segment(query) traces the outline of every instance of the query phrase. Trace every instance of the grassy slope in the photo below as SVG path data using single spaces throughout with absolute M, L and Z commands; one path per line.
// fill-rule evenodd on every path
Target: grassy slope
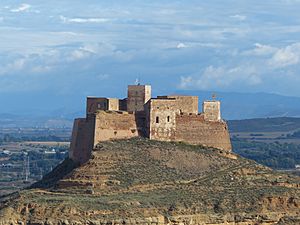
M 1 205 L 9 206 L 17 211 L 30 204 L 31 208 L 30 217 L 34 219 L 53 218 L 72 218 L 80 220 L 81 216 L 89 214 L 89 218 L 139 217 L 162 214 L 163 215 L 203 213 L 224 215 L 228 213 L 258 213 L 266 211 L 292 213 L 299 210 L 300 200 L 300 191 L 296 187 L 300 182 L 299 178 L 277 173 L 243 158 L 229 159 L 235 155 L 228 155 L 221 151 L 183 144 L 151 141 L 144 139 L 126 140 L 102 143 L 93 153 L 93 158 L 86 164 L 74 170 L 58 182 L 52 183 L 52 189 L 34 189 L 21 192 L 17 200 L 13 200 Z M 49 184 L 49 176 L 45 184 Z

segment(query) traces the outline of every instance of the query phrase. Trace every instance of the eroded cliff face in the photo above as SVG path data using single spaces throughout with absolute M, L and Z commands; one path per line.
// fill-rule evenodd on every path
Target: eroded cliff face
M 300 224 L 300 178 L 278 173 L 228 152 L 183 144 L 152 141 L 138 138 L 139 139 L 123 140 L 100 143 L 94 150 L 90 161 L 63 176 L 64 171 L 70 170 L 70 162 L 66 162 L 32 189 L 27 190 L 0 198 L 0 224 L 85 224 L 118 225 L 125 224 L 162 225 L 225 224 L 249 225 L 260 224 Z M 59 175 L 63 179 L 55 179 Z

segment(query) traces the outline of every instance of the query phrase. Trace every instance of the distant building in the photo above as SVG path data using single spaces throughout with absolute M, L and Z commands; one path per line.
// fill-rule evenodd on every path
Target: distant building
M 203 102 L 203 113 L 198 112 L 198 96 L 182 96 L 178 95 L 164 96 L 159 96 L 156 98 L 151 98 L 151 85 L 128 85 L 128 95 L 126 99 L 87 97 L 86 118 L 75 119 L 72 135 L 69 157 L 76 161 L 83 163 L 87 161 L 90 157 L 92 149 L 101 141 L 130 138 L 140 136 L 155 140 L 170 141 L 180 141 L 192 144 L 197 144 L 221 149 L 231 151 L 231 146 L 229 134 L 226 122 L 221 119 L 220 106 L 220 102 L 215 100 Z

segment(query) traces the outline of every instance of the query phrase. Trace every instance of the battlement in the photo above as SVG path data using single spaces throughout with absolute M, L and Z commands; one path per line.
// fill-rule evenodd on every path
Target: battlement
M 70 158 L 81 163 L 87 162 L 92 150 L 99 142 L 108 140 L 130 138 L 140 136 L 146 137 L 150 139 L 165 141 L 181 141 L 193 144 L 198 144 L 230 151 L 231 145 L 227 125 L 221 118 L 220 105 L 220 101 L 204 101 L 202 106 L 204 111 L 199 113 L 199 103 L 198 96 L 189 96 L 175 95 L 157 96 L 157 98 L 151 98 L 151 85 L 128 85 L 128 97 L 123 99 L 100 97 L 87 97 L 86 118 L 75 120 L 73 129 L 70 153 Z

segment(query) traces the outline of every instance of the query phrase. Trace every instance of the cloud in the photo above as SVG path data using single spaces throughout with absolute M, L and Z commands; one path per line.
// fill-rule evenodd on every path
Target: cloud
M 14 60 L 12 60 L 14 61 L 1 66 L 0 69 L 0 75 L 4 75 L 12 73 L 17 71 L 21 71 L 24 67 L 26 62 L 26 59 L 24 58 L 19 58 Z
M 177 49 L 185 48 L 189 47 L 187 45 L 183 43 L 179 43 L 176 47 L 177 47 Z
M 105 23 L 111 21 L 110 19 L 106 18 L 69 18 L 62 16 L 60 16 L 61 21 L 64 23 Z
M 21 4 L 19 7 L 11 9 L 10 11 L 15 13 L 19 12 L 23 12 L 28 11 L 31 7 L 31 5 L 27 4 Z
M 257 56 L 270 55 L 275 53 L 278 49 L 278 48 L 268 45 L 260 44 L 261 43 L 256 43 L 254 44 L 255 48 L 249 51 L 244 52 L 243 54 L 248 55 L 253 55 Z
M 116 50 L 115 46 L 109 44 L 101 43 L 85 43 L 76 49 L 72 50 L 67 57 L 68 60 L 71 61 L 81 60 L 87 58 L 94 56 L 98 57 L 105 57 L 113 55 Z
M 269 61 L 269 65 L 275 68 L 283 68 L 289 66 L 295 65 L 300 63 L 300 43 L 296 43 L 291 45 L 284 47 L 286 48 L 281 48 L 276 51 L 273 56 Z
M 256 67 L 249 65 L 244 65 L 230 68 L 222 67 L 224 66 L 216 67 L 211 65 L 205 68 L 203 72 L 198 74 L 187 76 L 181 76 L 180 81 L 179 88 L 184 89 L 197 89 L 204 90 L 221 89 L 225 89 L 231 86 L 236 84 L 240 84 L 246 86 L 253 86 L 261 84 L 262 80 L 258 72 Z
M 247 18 L 247 16 L 243 15 L 235 14 L 237 15 L 230 16 L 231 18 L 236 19 L 240 21 L 245 21 Z

